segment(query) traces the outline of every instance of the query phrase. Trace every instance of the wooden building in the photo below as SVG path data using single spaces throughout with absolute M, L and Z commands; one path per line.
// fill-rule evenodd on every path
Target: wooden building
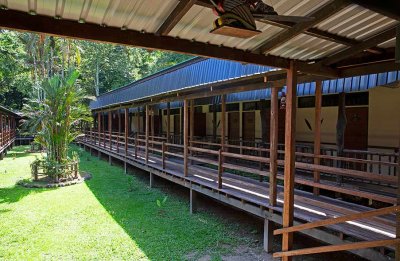
M 149 172 L 150 184 L 156 175 L 182 185 L 190 190 L 191 211 L 196 210 L 196 195 L 200 193 L 263 218 L 265 225 L 264 247 L 268 252 L 274 235 L 282 235 L 282 250 L 273 255 L 289 261 L 292 256 L 347 250 L 368 259 L 383 260 L 392 255 L 400 261 L 400 248 L 399 179 L 400 163 L 395 131 L 399 129 L 398 104 L 396 89 L 368 88 L 368 106 L 368 117 L 365 108 L 356 112 L 346 109 L 346 94 L 341 94 L 334 98 L 324 98 L 326 82 L 337 80 L 335 86 L 346 88 L 341 93 L 352 95 L 351 85 L 365 75 L 377 75 L 376 86 L 397 87 L 398 83 L 400 36 L 400 6 L 396 0 L 383 1 L 361 0 L 290 0 L 274 1 L 273 5 L 278 14 L 310 17 L 309 21 L 301 23 L 283 22 L 276 19 L 257 19 L 257 27 L 262 33 L 249 39 L 242 39 L 211 34 L 212 14 L 210 1 L 204 0 L 70 1 L 35 1 L 17 0 L 1 2 L 0 27 L 5 28 L 192 54 L 275 68 L 219 78 L 216 73 L 211 81 L 188 84 L 193 77 L 183 77 L 172 81 L 166 77 L 159 85 L 144 85 L 139 97 L 120 100 L 111 93 L 105 102 L 95 107 L 97 123 L 80 142 L 89 148 L 109 156 L 110 162 L 114 158 Z M 257 127 L 256 110 L 266 111 L 266 102 L 257 101 L 255 105 L 245 105 L 246 99 L 239 104 L 239 115 L 231 113 L 227 100 L 235 93 L 260 90 L 270 93 L 269 112 L 260 114 L 260 122 L 270 122 L 269 129 Z M 219 128 L 212 127 L 212 140 L 197 138 L 204 137 L 198 108 L 196 122 L 196 103 L 202 104 L 213 97 L 213 112 L 203 111 L 217 123 L 219 111 Z M 368 118 L 368 133 L 352 134 L 361 139 L 354 146 L 357 150 L 346 148 L 346 114 L 349 120 L 365 127 Z M 328 246 L 299 249 L 293 249 L 293 235 L 296 231 L 324 241 Z M 314 91 L 307 95 L 301 95 L 298 86 L 303 83 L 314 86 Z M 374 145 L 393 148 L 393 152 L 369 152 Z M 242 143 L 251 139 L 264 136 L 263 146 Z M 334 103 L 337 99 L 337 115 L 325 105 L 326 101 Z M 135 132 L 131 117 L 135 113 L 139 132 Z M 386 75 L 385 84 L 378 83 L 381 73 Z M 168 109 L 175 101 L 180 101 L 184 105 Z M 336 136 L 332 136 L 332 124 L 337 124 Z M 171 129 L 176 133 L 180 129 L 178 138 L 171 138 Z M 175 85 L 174 91 L 164 87 L 170 84 Z M 334 149 L 325 146 L 337 144 L 336 155 Z M 279 123 L 284 113 L 284 128 Z M 279 98 L 283 87 L 285 99 Z M 167 108 L 159 109 L 160 104 L 166 104 Z M 233 122 L 241 122 L 238 129 Z M 386 137 L 387 130 L 394 132 Z M 247 106 L 254 110 L 243 110 Z M 113 124 L 118 131 L 112 131 Z M 366 131 L 361 127 L 355 130 Z M 333 119 L 337 116 L 339 124 Z
M 19 119 L 19 115 L 8 109 L 4 107 L 0 106 L 0 161 L 4 156 L 7 152 L 14 144 L 16 136 L 16 120 Z

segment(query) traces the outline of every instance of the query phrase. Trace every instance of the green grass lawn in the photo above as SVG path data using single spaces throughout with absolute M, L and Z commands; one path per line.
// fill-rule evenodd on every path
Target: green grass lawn
M 35 159 L 35 155 L 23 152 L 28 147 L 15 147 L 4 160 L 0 161 L 0 260 L 157 260 L 184 260 L 190 258 L 194 259 L 208 254 L 214 259 L 218 259 L 231 248 L 241 243 L 242 239 L 235 238 L 234 227 L 207 213 L 190 214 L 188 201 L 169 195 L 162 212 L 156 203 L 157 199 L 162 200 L 166 195 L 158 189 L 149 189 L 147 184 L 132 176 L 124 175 L 121 167 L 108 165 L 106 161 L 99 160 L 82 151 L 80 169 L 92 173 L 93 178 L 81 184 L 54 189 L 28 189 L 15 185 L 18 180 L 30 177 L 30 163 Z

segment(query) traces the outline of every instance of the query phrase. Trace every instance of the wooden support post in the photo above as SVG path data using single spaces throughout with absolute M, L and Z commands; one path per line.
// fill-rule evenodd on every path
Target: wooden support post
M 266 252 L 270 253 L 274 250 L 272 248 L 273 246 L 273 237 L 274 223 L 270 220 L 266 218 L 264 220 L 264 228 L 263 247 Z
M 122 110 L 118 109 L 118 129 L 117 144 L 117 153 L 119 153 L 120 140 L 121 132 L 121 111 Z
M 297 89 L 296 72 L 296 68 L 294 61 L 290 61 L 290 67 L 287 72 L 287 94 L 286 98 L 285 131 L 285 149 L 284 172 L 284 194 L 283 217 L 283 227 L 290 227 L 293 225 L 294 205 L 294 187 L 295 165 L 295 138 L 296 116 L 296 93 Z M 293 233 L 284 233 L 282 237 L 282 251 L 287 251 L 292 250 L 293 240 Z M 291 261 L 291 257 L 283 257 L 283 260 Z
M 345 98 L 346 96 L 345 92 L 343 92 L 339 94 L 338 116 L 336 128 L 336 136 L 337 150 L 337 154 L 338 158 L 343 156 L 344 144 L 344 139 L 345 131 L 347 123 L 346 112 Z M 337 175 L 337 181 L 338 183 L 342 183 L 342 177 L 341 175 Z M 338 160 L 338 168 L 342 168 L 343 162 L 340 160 Z M 337 195 L 338 197 L 341 195 Z
M 221 138 L 221 151 L 224 152 L 225 150 L 224 143 L 225 145 L 225 128 L 226 122 L 226 95 L 222 95 L 221 98 Z M 224 158 L 221 154 L 221 167 L 219 171 L 221 172 L 221 176 L 224 171 L 223 165 L 224 163 Z
M 138 107 L 137 118 L 137 133 L 140 133 L 141 128 L 140 119 L 140 107 Z
M 125 157 L 129 156 L 128 155 L 128 130 L 129 119 L 128 121 L 129 113 L 129 109 L 127 108 L 125 108 L 124 121 L 124 136 L 125 144 L 124 142 Z M 126 166 L 125 168 L 125 174 L 126 172 Z
M 100 147 L 101 131 L 101 116 L 99 111 L 98 114 L 98 118 L 97 122 L 98 128 L 98 146 Z
M 272 206 L 276 206 L 277 200 L 277 169 L 278 163 L 277 165 L 278 151 L 277 153 L 278 147 L 278 125 L 279 121 L 278 119 L 279 111 L 278 88 L 271 88 L 271 94 L 270 127 L 270 162 L 269 197 L 269 204 Z
M 109 149 L 111 153 L 112 149 L 112 111 L 109 111 L 108 114 L 108 126 L 109 136 L 108 134 L 109 142 Z M 110 159 L 110 163 L 111 165 L 111 161 Z
M 103 134 L 102 132 L 103 142 L 103 146 L 105 149 L 106 145 L 106 134 L 105 134 L 106 132 L 105 119 L 105 115 L 102 115 L 104 118 L 102 121 L 102 126 Z
M 185 109 L 181 108 L 180 109 L 180 144 L 183 144 L 184 142 L 184 134 L 183 136 L 184 130 L 184 114 L 183 110 Z
M 166 134 L 167 136 L 167 140 L 166 138 L 167 143 L 170 143 L 170 102 L 167 102 L 167 123 L 166 121 L 167 126 L 167 130 Z
M 315 114 L 314 135 L 314 162 L 315 166 L 320 164 L 320 160 L 319 156 L 321 151 L 321 118 L 322 96 L 322 81 L 318 80 L 320 81 L 316 81 L 315 100 Z M 314 170 L 314 182 L 319 183 L 320 181 L 320 173 L 318 170 Z M 319 195 L 320 191 L 319 192 L 319 188 L 313 187 L 313 191 L 314 195 Z
M 191 143 L 194 139 L 194 106 L 194 100 L 192 99 L 190 103 L 190 118 L 189 116 L 190 124 L 190 140 L 189 145 L 190 147 L 193 146 L 193 143 Z M 193 152 L 191 150 L 190 152 L 190 156 L 193 156 Z M 190 162 L 191 166 L 193 163 L 192 159 Z
M 221 147 L 222 151 L 226 151 L 224 149 L 225 140 L 225 136 L 226 114 L 226 95 L 222 95 L 221 98 L 221 133 Z
M 150 122 L 149 115 L 150 111 L 149 110 L 149 105 L 146 105 L 146 124 L 145 143 L 145 163 L 148 164 L 149 154 L 149 127 Z
M 188 103 L 189 101 L 185 99 L 184 102 L 184 106 L 183 111 L 184 117 L 183 121 L 184 125 L 183 132 L 184 136 L 183 134 L 184 141 L 183 139 L 184 147 L 184 176 L 187 177 L 188 175 L 188 132 L 189 124 L 188 120 L 189 116 L 188 109 Z
M 397 161 L 397 169 L 396 167 L 397 173 L 396 171 L 397 179 L 397 204 L 399 207 L 400 203 L 400 121 L 398 118 L 399 137 L 398 136 L 399 139 Z M 399 239 L 400 237 L 400 212 L 397 212 L 396 215 L 396 238 Z M 400 243 L 397 243 L 395 246 L 395 259 L 396 261 L 400 261 Z M 399 32 L 400 30 L 400 29 L 398 30 Z
M 149 184 L 150 188 L 153 188 L 154 186 L 154 175 L 151 171 L 149 174 L 150 174 L 149 177 Z
M 198 206 L 197 192 L 192 189 L 190 189 L 190 214 L 193 214 L 197 212 Z
M 153 144 L 155 133 L 155 127 L 154 129 L 155 125 L 154 127 L 155 122 L 154 117 L 154 108 L 152 107 L 150 112 L 151 116 L 150 114 L 151 120 L 151 141 L 152 141 L 151 145 L 152 149 L 154 146 L 154 142 Z

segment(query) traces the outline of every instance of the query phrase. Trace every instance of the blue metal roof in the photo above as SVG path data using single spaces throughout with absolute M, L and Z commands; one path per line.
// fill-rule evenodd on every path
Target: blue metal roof
M 216 82 L 220 82 L 242 77 L 265 73 L 276 69 L 271 67 L 248 64 L 216 59 L 195 58 L 177 65 L 113 91 L 107 93 L 97 97 L 97 100 L 90 103 L 90 107 L 94 109 L 131 101 L 152 96 L 184 89 L 189 89 L 198 86 Z M 350 77 L 323 81 L 323 94 L 331 94 L 343 92 L 353 92 L 364 91 L 377 86 L 391 83 L 400 80 L 400 71 L 389 72 Z M 270 89 L 265 89 L 231 94 L 227 95 L 227 102 L 247 101 L 265 99 L 269 99 L 271 94 Z M 298 96 L 306 96 L 315 94 L 315 82 L 298 84 L 297 89 Z M 171 108 L 181 106 L 180 102 L 174 102 Z M 160 104 L 160 108 L 166 108 L 165 104 Z M 281 90 L 286 93 L 286 86 Z
M 90 107 L 94 109 L 116 104 L 130 101 L 163 93 L 181 90 L 185 88 L 189 88 L 209 83 L 222 81 L 230 79 L 253 75 L 260 73 L 264 73 L 276 69 L 271 67 L 248 64 L 246 65 L 236 62 L 214 59 L 195 58 L 188 61 L 167 69 L 118 89 L 99 96 L 96 101 L 91 102 Z

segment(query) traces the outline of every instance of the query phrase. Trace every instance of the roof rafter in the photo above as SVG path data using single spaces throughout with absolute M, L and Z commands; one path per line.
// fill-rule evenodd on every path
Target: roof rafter
M 349 38 L 339 35 L 335 34 L 315 28 L 311 27 L 303 32 L 305 34 L 318 38 L 337 43 L 349 46 L 355 45 L 359 43 L 359 41 L 355 39 Z M 277 21 L 272 21 L 261 19 L 255 19 L 258 21 L 267 24 L 286 29 L 290 29 L 296 24 L 291 22 Z M 197 0 L 196 5 L 208 8 L 214 8 L 208 0 Z M 383 50 L 380 48 L 374 47 L 376 48 L 370 48 L 365 51 L 377 54 L 383 53 Z
M 131 46 L 170 51 L 206 57 L 212 57 L 222 59 L 268 66 L 287 69 L 289 65 L 289 59 L 284 58 L 271 55 L 264 55 L 252 53 L 237 49 L 170 37 L 168 36 L 157 36 L 153 34 L 129 30 L 121 30 L 114 27 L 101 27 L 100 25 L 87 23 L 82 24 L 68 20 L 58 20 L 50 17 L 39 15 L 34 16 L 22 12 L 10 10 L 0 10 L 0 27 L 17 30 L 28 31 L 73 38 L 90 40 Z M 305 63 L 298 68 L 301 72 L 323 76 L 334 77 L 338 75 L 335 69 L 323 66 L 316 71 L 313 67 Z
M 378 45 L 379 44 L 387 41 L 394 38 L 396 35 L 396 26 L 388 29 L 363 41 L 358 44 L 330 56 L 322 60 L 316 64 L 318 66 L 325 65 L 325 66 L 334 64 L 344 59 L 352 56 L 361 52 L 362 52 L 367 49 Z
M 165 21 L 163 23 L 158 30 L 157 29 L 156 35 L 168 35 L 168 34 L 176 25 L 197 1 L 198 0 L 181 0 Z
M 266 53 L 272 50 L 277 47 L 307 30 L 312 27 L 316 25 L 339 11 L 350 4 L 348 0 L 333 0 L 333 1 L 325 5 L 313 12 L 308 15 L 308 17 L 313 17 L 315 18 L 311 21 L 300 23 L 295 24 L 292 28 L 280 33 L 273 38 L 268 40 L 260 45 L 260 46 L 254 50 L 259 53 Z
M 356 45 L 357 44 L 361 42 L 358 40 L 331 33 L 326 31 L 321 30 L 317 28 L 309 28 L 303 32 L 304 34 L 329 41 L 348 46 Z M 295 24 L 296 23 L 286 22 L 276 22 L 264 20 L 259 20 L 259 21 L 272 25 L 282 28 L 288 29 L 292 28 Z M 371 53 L 378 54 L 385 52 L 381 48 L 375 47 L 365 50 Z

